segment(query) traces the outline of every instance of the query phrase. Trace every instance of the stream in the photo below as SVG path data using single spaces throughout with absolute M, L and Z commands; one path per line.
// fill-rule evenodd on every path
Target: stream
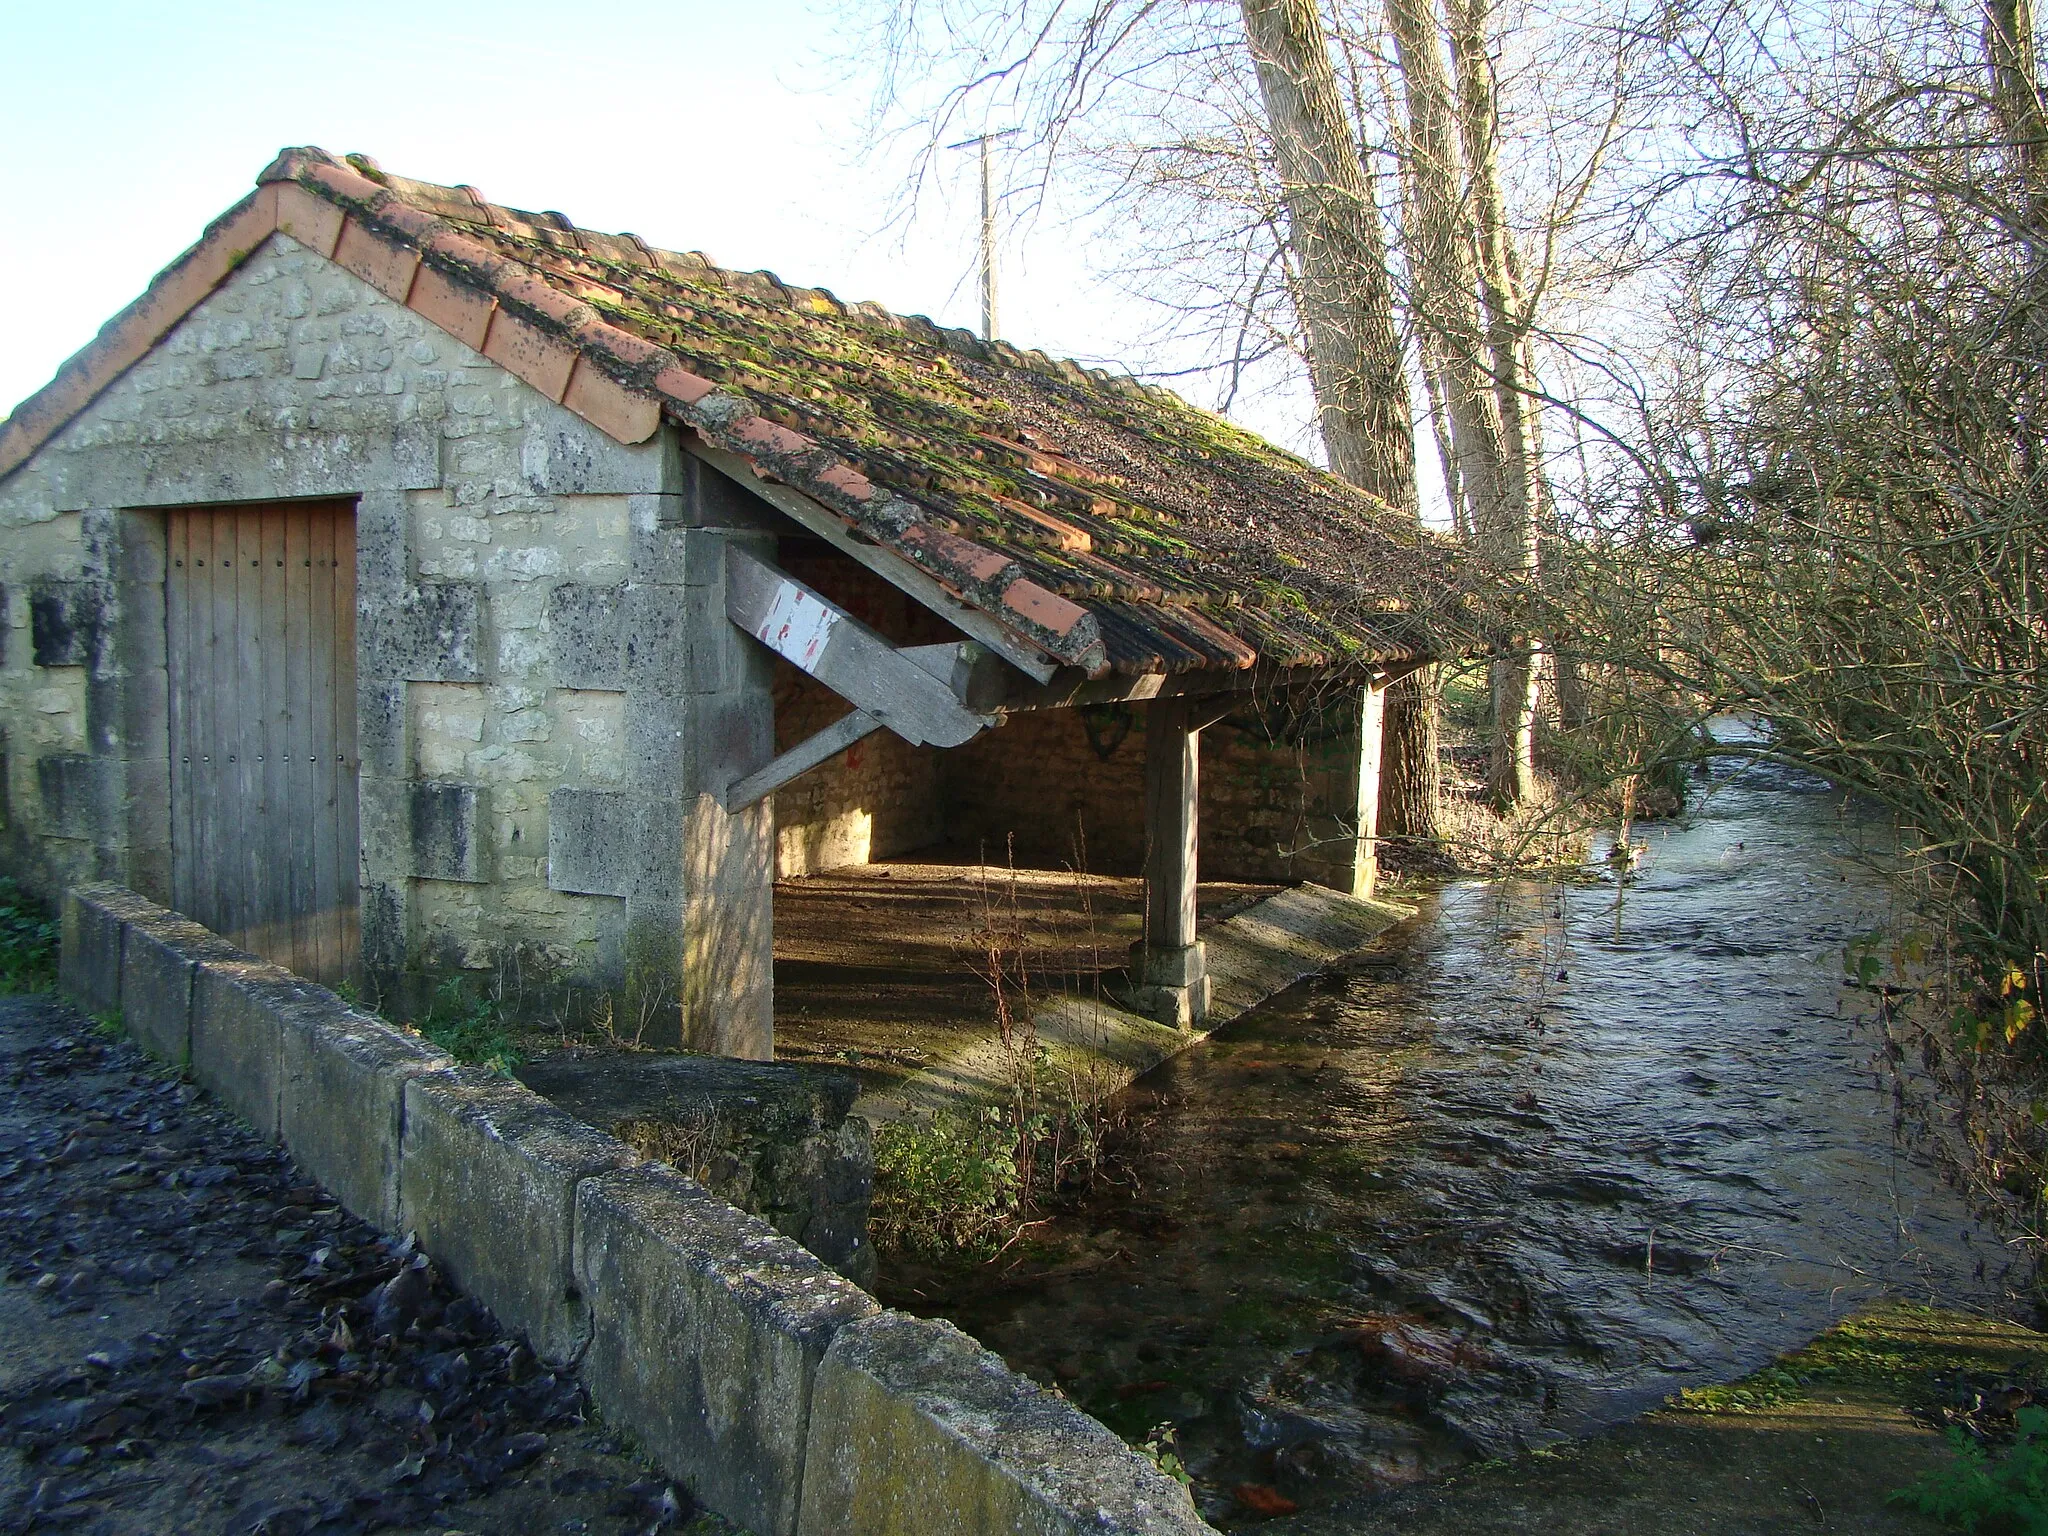
M 1285 993 L 1135 1084 L 1120 1106 L 1143 1122 L 1128 1181 L 1102 1186 L 972 1273 L 885 1272 L 884 1300 L 954 1322 L 1135 1441 L 1171 1424 L 1206 1517 L 1234 1524 L 1233 1485 L 1263 1482 L 1308 1508 L 1362 1488 L 1388 1487 L 1633 1416 L 1682 1388 L 1741 1376 L 1879 1296 L 2014 1313 L 2028 1274 L 1903 1134 L 1880 1037 L 1841 985 L 1843 944 L 1884 920 L 1889 896 L 1866 856 L 1884 834 L 1817 780 L 1719 758 L 1684 822 L 1640 824 L 1641 866 L 1618 882 L 1601 843 L 1578 881 L 1458 881 L 1419 897 L 1420 912 L 1345 969 Z

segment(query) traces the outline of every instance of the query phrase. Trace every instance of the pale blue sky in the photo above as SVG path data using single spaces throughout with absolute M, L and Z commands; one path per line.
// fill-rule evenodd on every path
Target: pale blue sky
M 280 145 L 367 152 L 392 171 L 437 181 L 471 183 L 496 202 L 561 212 L 590 229 L 634 231 L 657 245 L 705 251 L 726 265 L 771 268 L 796 281 L 962 325 L 975 325 L 973 179 L 963 173 L 907 242 L 882 231 L 901 165 L 858 163 L 866 100 L 859 87 L 835 84 L 829 0 L 676 0 L 662 7 L 594 0 L 568 6 L 520 0 L 426 4 L 360 0 L 338 7 L 207 0 L 181 5 L 115 0 L 0 2 L 0 142 L 7 214 L 0 222 L 0 412 L 30 394 L 217 214 L 242 196 Z M 1147 319 L 1089 275 L 1063 232 L 1042 230 L 1005 252 L 1002 332 L 1020 344 L 1087 358 L 1122 356 Z

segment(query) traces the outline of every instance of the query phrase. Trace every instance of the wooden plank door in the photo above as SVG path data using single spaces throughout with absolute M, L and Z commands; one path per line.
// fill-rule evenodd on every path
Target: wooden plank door
M 359 962 L 354 509 L 350 501 L 189 509 L 168 513 L 166 604 L 173 905 L 241 946 L 303 975 L 330 984 L 356 976 Z

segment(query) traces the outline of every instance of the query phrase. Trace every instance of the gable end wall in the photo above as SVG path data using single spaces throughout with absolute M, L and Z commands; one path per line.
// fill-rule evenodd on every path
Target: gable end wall
M 670 426 L 638 447 L 622 446 L 368 284 L 280 233 L 0 487 L 0 860 L 45 896 L 83 879 L 116 879 L 163 900 L 170 884 L 163 610 L 164 507 L 335 496 L 356 497 L 363 960 L 373 989 L 406 992 L 433 973 L 462 972 L 532 1011 L 597 1004 L 625 1025 L 730 1048 L 768 1028 L 768 930 L 769 810 L 728 818 L 701 790 L 767 760 L 772 744 L 767 665 L 723 619 L 723 540 L 761 540 L 759 517 L 680 453 Z M 578 840 L 550 857 L 550 801 L 559 797 Z M 726 967 L 723 987 L 691 979 L 692 953 Z

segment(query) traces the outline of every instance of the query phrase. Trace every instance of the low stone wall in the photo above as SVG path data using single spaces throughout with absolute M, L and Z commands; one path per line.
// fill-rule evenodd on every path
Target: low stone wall
M 1017 1376 L 950 1325 L 889 1312 L 792 1240 L 517 1083 L 459 1067 L 442 1052 L 119 886 L 74 887 L 63 907 L 62 988 L 92 1013 L 119 1012 L 132 1035 L 279 1142 L 354 1213 L 393 1231 L 411 1231 L 452 1277 L 553 1361 L 576 1364 L 597 1405 L 713 1510 L 763 1536 L 865 1536 L 869 1533 L 1193 1533 L 1207 1530 L 1184 1490 L 1070 1404 Z

